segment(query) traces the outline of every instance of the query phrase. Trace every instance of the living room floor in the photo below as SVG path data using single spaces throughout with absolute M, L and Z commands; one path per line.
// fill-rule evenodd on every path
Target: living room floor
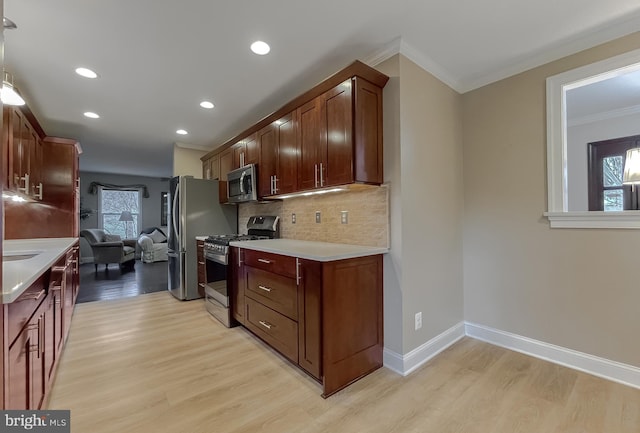
M 100 264 L 96 273 L 94 263 L 88 263 L 80 265 L 80 289 L 77 301 L 79 303 L 123 298 L 167 290 L 168 271 L 167 266 L 168 262 L 164 261 L 151 263 L 146 263 L 136 260 L 133 268 L 127 267 L 121 270 L 118 264 L 111 264 L 105 272 L 105 265 Z

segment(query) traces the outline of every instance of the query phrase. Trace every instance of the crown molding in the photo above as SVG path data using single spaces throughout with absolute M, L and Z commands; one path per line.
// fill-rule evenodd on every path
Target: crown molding
M 205 152 L 207 152 L 211 151 L 211 147 L 201 146 L 180 142 L 175 142 L 176 146 L 181 148 L 200 151 Z
M 398 37 L 360 61 L 370 66 L 374 67 L 396 54 L 401 54 L 444 83 L 457 92 L 462 93 L 463 86 L 457 79 L 444 68 L 428 56 L 424 55 L 400 37 Z
M 634 115 L 640 114 L 640 105 L 636 105 L 634 106 L 630 106 L 589 115 L 574 118 L 567 121 L 567 126 L 570 127 L 582 125 L 605 120 L 617 118 L 625 116 Z

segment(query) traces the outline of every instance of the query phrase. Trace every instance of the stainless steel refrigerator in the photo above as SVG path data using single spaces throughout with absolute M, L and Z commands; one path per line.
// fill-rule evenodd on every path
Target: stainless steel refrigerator
M 189 300 L 202 297 L 198 294 L 196 236 L 205 236 L 219 234 L 237 234 L 237 208 L 233 205 L 219 205 L 219 181 L 198 179 L 188 176 L 178 176 L 170 180 L 168 200 L 168 290 L 177 298 L 181 300 Z

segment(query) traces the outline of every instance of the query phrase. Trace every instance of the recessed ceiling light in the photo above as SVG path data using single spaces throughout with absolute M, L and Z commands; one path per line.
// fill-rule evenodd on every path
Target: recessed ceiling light
M 177 134 L 182 135 L 186 135 L 189 133 L 186 130 L 182 129 L 178 129 L 176 132 Z
M 85 112 L 84 115 L 86 117 L 96 119 L 101 117 L 96 113 L 94 112 Z
M 97 78 L 97 73 L 90 69 L 82 67 L 79 67 L 74 70 L 77 74 L 86 78 Z
M 255 41 L 255 42 L 251 44 L 251 50 L 256 54 L 261 55 L 265 55 L 270 52 L 270 47 L 266 42 L 260 41 Z
M 214 108 L 214 104 L 212 102 L 208 101 L 202 101 L 200 104 L 201 107 L 203 108 L 210 109 Z

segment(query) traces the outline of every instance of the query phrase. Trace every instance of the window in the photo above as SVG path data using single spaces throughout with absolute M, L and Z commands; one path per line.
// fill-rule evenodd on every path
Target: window
M 640 135 L 589 143 L 588 148 L 588 167 L 589 211 L 611 211 L 638 210 L 638 188 L 632 189 L 630 185 L 622 185 L 623 174 L 626 151 L 632 148 L 640 147 Z
M 112 189 L 104 187 L 100 187 L 99 192 L 99 226 L 108 233 L 118 235 L 125 239 L 135 238 L 139 231 L 141 216 L 140 210 L 141 196 L 141 191 L 137 189 Z M 131 218 L 127 218 L 130 213 Z
M 570 91 L 618 77 L 630 78 L 640 72 L 640 49 L 558 74 L 547 78 L 547 174 L 548 206 L 546 214 L 552 227 L 563 228 L 631 228 L 640 229 L 640 210 L 624 210 L 624 194 L 614 182 L 604 187 L 604 180 L 601 188 L 603 210 L 599 211 L 589 210 L 588 201 L 589 188 L 588 169 L 588 152 L 581 148 L 573 154 L 568 142 L 568 118 L 567 96 Z M 636 131 L 625 131 L 580 141 L 586 147 L 587 143 L 605 140 L 609 137 L 632 136 L 640 133 Z M 610 109 L 607 113 L 628 114 L 635 113 L 632 107 Z M 615 172 L 619 159 L 614 158 L 609 160 L 604 160 L 599 164 L 607 164 Z M 619 208 L 621 199 L 623 209 L 616 212 L 604 211 L 605 195 L 607 195 L 607 209 Z M 572 202 L 580 203 L 575 207 Z M 635 94 L 629 90 L 629 95 Z M 604 171 L 604 165 L 599 168 Z

